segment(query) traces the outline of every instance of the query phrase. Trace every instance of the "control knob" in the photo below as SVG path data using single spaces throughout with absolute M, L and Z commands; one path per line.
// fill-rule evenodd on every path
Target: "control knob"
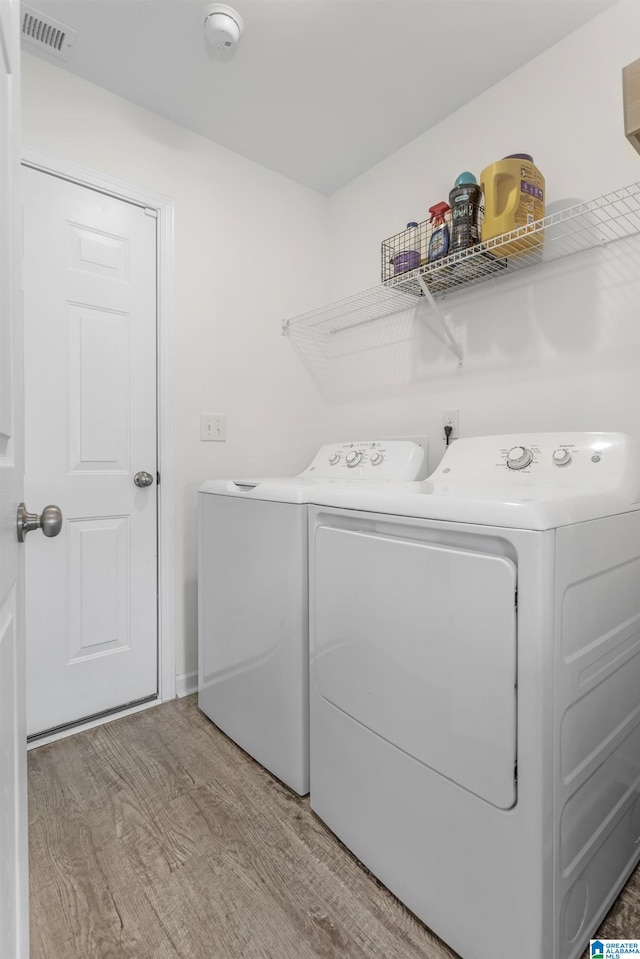
M 361 461 L 363 455 L 361 451 L 351 450 L 346 457 L 346 462 L 348 467 L 352 468 L 358 465 Z
M 569 450 L 562 448 L 557 448 L 552 454 L 552 460 L 555 465 L 560 466 L 568 465 L 573 460 Z
M 372 454 L 370 462 L 372 466 L 380 465 L 383 462 L 384 458 L 383 454 L 379 452 L 376 452 Z
M 526 467 L 532 462 L 533 456 L 531 450 L 521 446 L 515 446 L 508 451 L 507 456 L 507 467 L 513 470 L 519 470 Z
M 329 461 L 330 465 L 335 465 L 339 462 L 340 458 L 340 457 L 339 453 L 333 452 L 329 457 Z

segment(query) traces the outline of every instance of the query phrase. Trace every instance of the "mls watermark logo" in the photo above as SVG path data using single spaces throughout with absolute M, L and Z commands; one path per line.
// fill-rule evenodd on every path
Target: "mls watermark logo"
M 640 957 L 640 940 L 590 940 L 590 959 L 625 959 L 630 956 L 636 956 Z

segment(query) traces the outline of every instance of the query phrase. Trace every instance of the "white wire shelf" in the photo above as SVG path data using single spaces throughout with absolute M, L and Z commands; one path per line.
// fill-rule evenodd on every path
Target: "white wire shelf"
M 379 285 L 304 314 L 282 321 L 283 336 L 304 331 L 315 335 L 330 336 L 411 309 L 425 300 L 431 305 L 443 327 L 452 348 L 461 361 L 462 355 L 444 318 L 439 311 L 436 301 L 477 284 L 508 275 L 537 264 L 550 262 L 611 243 L 640 233 L 640 183 L 634 183 L 616 191 L 560 211 L 531 224 L 414 270 L 397 276 Z

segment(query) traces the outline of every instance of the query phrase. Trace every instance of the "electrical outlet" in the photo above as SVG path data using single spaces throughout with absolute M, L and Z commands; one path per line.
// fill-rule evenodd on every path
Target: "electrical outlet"
M 451 426 L 452 430 L 448 441 L 459 438 L 459 410 L 444 410 L 442 414 L 443 437 L 446 442 L 446 436 L 444 433 L 444 426 Z
M 218 413 L 200 413 L 200 441 L 212 441 L 225 442 L 227 438 L 226 431 L 226 415 Z

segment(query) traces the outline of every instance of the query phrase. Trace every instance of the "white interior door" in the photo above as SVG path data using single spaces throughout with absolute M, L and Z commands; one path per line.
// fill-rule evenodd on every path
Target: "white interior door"
M 23 170 L 24 290 L 26 433 L 25 495 L 28 507 L 39 512 L 48 502 L 60 505 L 65 519 L 61 535 L 50 542 L 34 537 L 27 551 L 27 730 L 30 737 L 157 695 L 156 219 L 143 208 L 26 166 Z M 146 472 L 149 486 L 135 486 L 134 477 Z
M 16 534 L 16 511 L 22 498 L 23 456 L 22 359 L 19 314 L 18 206 L 16 201 L 19 183 L 19 12 L 17 0 L 0 3 L 0 436 L 0 955 L 9 959 L 28 959 L 26 751 L 24 712 L 24 570 L 23 559 L 24 547 L 19 545 Z

